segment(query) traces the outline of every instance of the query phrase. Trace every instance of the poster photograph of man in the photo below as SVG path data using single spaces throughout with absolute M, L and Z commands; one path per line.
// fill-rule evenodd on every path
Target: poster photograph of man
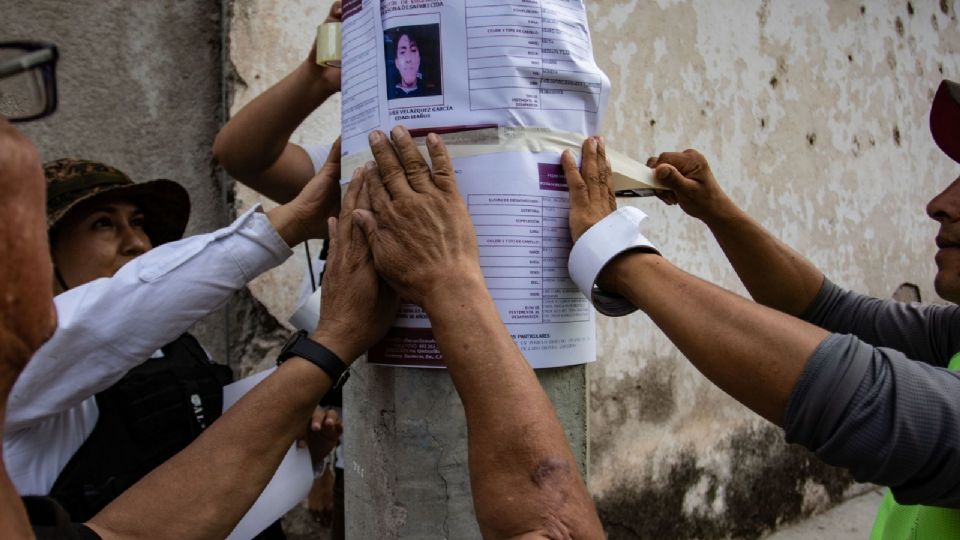
M 384 49 L 388 100 L 442 95 L 442 82 L 440 44 L 440 25 L 436 23 L 428 24 L 400 26 L 385 30 L 384 35 Z

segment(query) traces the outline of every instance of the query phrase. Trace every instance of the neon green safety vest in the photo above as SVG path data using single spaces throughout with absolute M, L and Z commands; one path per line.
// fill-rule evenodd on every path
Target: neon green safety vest
M 896 502 L 888 488 L 878 511 L 870 537 L 871 540 L 935 540 L 960 538 L 960 510 L 920 505 L 901 505 Z M 952 370 L 960 370 L 960 352 L 951 358 L 948 368 Z

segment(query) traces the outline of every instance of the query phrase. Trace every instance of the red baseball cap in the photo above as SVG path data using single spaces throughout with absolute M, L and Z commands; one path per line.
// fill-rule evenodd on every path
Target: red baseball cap
M 947 80 L 942 80 L 934 98 L 930 114 L 930 127 L 933 138 L 942 151 L 955 161 L 960 162 L 960 84 Z

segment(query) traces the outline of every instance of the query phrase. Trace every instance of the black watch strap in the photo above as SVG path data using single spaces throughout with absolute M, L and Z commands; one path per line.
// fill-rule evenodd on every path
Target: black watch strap
M 349 367 L 334 353 L 324 346 L 310 339 L 304 329 L 292 335 L 283 347 L 277 360 L 277 366 L 294 356 L 303 358 L 313 363 L 325 372 L 333 382 L 333 389 L 340 389 L 349 377 Z

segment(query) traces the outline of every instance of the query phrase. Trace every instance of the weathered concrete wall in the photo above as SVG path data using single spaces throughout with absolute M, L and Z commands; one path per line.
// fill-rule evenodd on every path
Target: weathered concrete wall
M 696 148 L 707 156 L 719 181 L 739 204 L 774 233 L 806 255 L 840 285 L 886 298 L 903 282 L 918 283 L 924 300 L 936 299 L 932 288 L 935 224 L 924 215 L 924 203 L 956 176 L 958 168 L 937 150 L 926 127 L 930 101 L 941 77 L 960 78 L 960 31 L 954 2 L 703 1 L 683 2 L 601 1 L 590 5 L 595 49 L 614 86 L 606 133 L 610 145 L 643 159 L 658 152 Z M 836 501 L 849 487 L 848 477 L 819 465 L 804 451 L 784 447 L 780 433 L 709 384 L 642 315 L 600 322 L 602 360 L 591 368 L 591 488 L 611 538 L 753 537 L 763 530 Z M 645 230 L 670 260 L 697 275 L 745 293 L 705 226 L 654 200 L 631 202 L 650 214 Z
M 136 180 L 167 178 L 181 182 L 191 194 L 192 212 L 187 234 L 211 230 L 223 225 L 229 217 L 222 201 L 220 185 L 211 159 L 211 145 L 221 120 L 220 6 L 218 2 L 165 0 L 104 1 L 4 0 L 0 15 L 0 36 L 4 39 L 50 40 L 59 46 L 61 57 L 57 67 L 60 103 L 57 113 L 49 119 L 22 125 L 23 130 L 37 145 L 44 161 L 68 156 L 102 161 L 120 168 Z M 193 331 L 216 359 L 225 360 L 227 345 L 223 313 L 215 313 L 199 324 Z

